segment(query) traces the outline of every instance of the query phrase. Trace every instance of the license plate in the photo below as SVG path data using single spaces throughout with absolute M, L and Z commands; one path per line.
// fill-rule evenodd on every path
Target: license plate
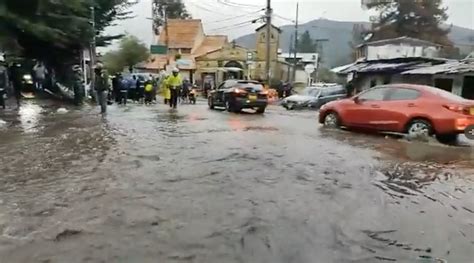
M 470 115 L 474 115 L 474 108 L 470 108 Z
M 249 100 L 253 101 L 257 100 L 257 95 L 249 95 L 248 98 Z

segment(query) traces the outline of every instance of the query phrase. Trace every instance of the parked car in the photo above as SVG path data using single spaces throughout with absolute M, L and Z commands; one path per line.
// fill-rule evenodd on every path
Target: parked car
M 288 110 L 307 108 L 314 108 L 319 109 L 323 105 L 329 102 L 347 97 L 347 93 L 345 88 L 341 85 L 335 84 L 321 84 L 319 85 L 305 88 L 301 94 L 296 94 L 288 97 L 282 100 L 281 105 Z
M 220 84 L 216 89 L 211 91 L 208 97 L 208 104 L 210 109 L 214 109 L 216 107 L 225 107 L 228 112 L 240 112 L 242 109 L 247 108 L 255 109 L 257 113 L 264 113 L 268 103 L 268 92 L 264 89 L 263 85 L 256 81 L 246 80 L 227 80 Z
M 363 92 L 351 98 L 331 102 L 323 106 L 320 111 L 319 122 L 327 126 L 337 127 L 344 126 L 350 128 L 361 128 L 385 132 L 406 133 L 413 136 L 427 136 L 436 135 L 439 141 L 445 143 L 454 143 L 458 134 L 462 134 L 469 125 L 474 125 L 474 101 L 465 99 L 449 92 L 434 87 L 408 84 L 392 84 L 390 85 L 378 86 Z

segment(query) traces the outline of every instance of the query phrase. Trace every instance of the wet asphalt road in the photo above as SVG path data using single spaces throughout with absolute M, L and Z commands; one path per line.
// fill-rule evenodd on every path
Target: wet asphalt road
M 132 105 L 125 107 L 111 107 L 107 116 L 102 119 L 93 108 L 69 108 L 67 113 L 57 112 L 58 106 L 48 102 L 29 102 L 19 111 L 0 112 L 0 262 L 216 262 L 220 263 L 245 262 L 444 262 L 474 262 L 474 155 L 471 147 L 450 147 L 433 143 L 410 142 L 392 138 L 321 129 L 316 120 L 316 112 L 287 112 L 275 106 L 270 107 L 265 115 L 239 114 L 208 110 L 205 104 L 183 106 L 176 112 L 171 112 L 163 105 L 152 106 Z

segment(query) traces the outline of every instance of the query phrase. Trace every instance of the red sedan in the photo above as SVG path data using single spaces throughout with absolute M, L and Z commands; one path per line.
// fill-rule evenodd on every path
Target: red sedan
M 451 93 L 434 87 L 408 84 L 392 84 L 372 88 L 361 93 L 352 98 L 330 102 L 320 109 L 319 122 L 326 126 L 369 129 L 375 131 L 405 133 L 414 136 L 424 135 L 425 136 L 436 135 L 440 141 L 448 143 L 455 141 L 458 134 L 463 133 L 467 127 L 474 124 L 474 100 L 467 100 Z

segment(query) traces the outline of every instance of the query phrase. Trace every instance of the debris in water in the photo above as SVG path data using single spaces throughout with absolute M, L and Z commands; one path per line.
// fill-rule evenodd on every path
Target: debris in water
M 62 114 L 64 114 L 68 112 L 69 111 L 65 108 L 59 108 L 57 111 L 57 113 Z
M 63 231 L 56 235 L 55 240 L 56 241 L 61 241 L 68 238 L 79 234 L 83 232 L 80 230 L 67 229 Z

